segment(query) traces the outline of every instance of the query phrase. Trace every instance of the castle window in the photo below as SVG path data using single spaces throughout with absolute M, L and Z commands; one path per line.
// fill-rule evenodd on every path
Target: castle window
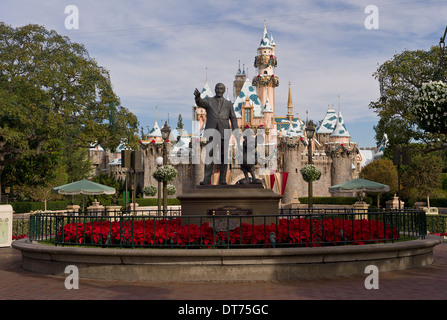
M 268 75 L 267 71 L 264 71 L 265 76 L 267 73 Z
M 250 123 L 251 121 L 251 109 L 246 109 L 245 112 L 245 121 L 246 123 Z

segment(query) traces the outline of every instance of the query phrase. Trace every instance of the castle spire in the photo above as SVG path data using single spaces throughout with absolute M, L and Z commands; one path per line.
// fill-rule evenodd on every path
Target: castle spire
M 294 120 L 293 119 L 293 105 L 292 98 L 291 87 L 291 83 L 289 80 L 288 102 L 287 107 L 287 119 L 290 121 Z
M 271 32 L 270 38 L 270 42 L 273 48 L 274 46 L 275 48 L 276 44 L 274 40 L 272 30 Z
M 287 105 L 288 107 L 292 107 L 293 105 L 292 99 L 291 88 L 291 82 L 289 81 L 288 99 L 288 103 Z
M 260 47 L 258 48 L 267 48 L 265 47 L 271 48 L 271 45 L 267 30 L 266 26 L 266 22 L 264 19 L 264 26 L 262 38 L 260 43 Z

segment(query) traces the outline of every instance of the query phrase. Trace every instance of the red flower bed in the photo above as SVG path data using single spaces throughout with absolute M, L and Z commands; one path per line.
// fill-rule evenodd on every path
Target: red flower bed
M 12 240 L 16 240 L 23 239 L 29 237 L 25 234 L 21 234 L 23 235 L 12 236 Z
M 221 232 L 216 231 L 206 222 L 200 227 L 196 225 L 182 225 L 179 218 L 170 220 L 131 220 L 123 222 L 112 222 L 108 221 L 83 223 L 70 223 L 59 229 L 56 238 L 58 242 L 86 244 L 137 245 L 172 245 L 179 246 L 192 245 L 209 247 L 215 245 L 257 245 L 269 247 L 273 245 L 288 244 L 294 244 L 308 246 L 354 244 L 359 245 L 393 239 L 397 239 L 399 235 L 397 228 L 386 225 L 378 221 L 358 220 L 326 219 L 322 220 L 305 218 L 289 219 L 280 219 L 278 224 L 263 225 L 253 225 L 244 223 L 232 230 Z

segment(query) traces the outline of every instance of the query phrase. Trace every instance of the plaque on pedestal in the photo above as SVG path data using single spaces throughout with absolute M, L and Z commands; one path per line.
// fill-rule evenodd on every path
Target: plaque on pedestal
M 206 221 L 210 222 L 214 219 L 206 219 L 206 217 L 217 216 L 221 219 L 235 221 L 236 223 L 265 224 L 273 222 L 273 217 L 269 218 L 264 216 L 278 214 L 280 198 L 282 200 L 282 195 L 277 194 L 270 189 L 264 189 L 262 185 L 256 184 L 246 184 L 244 185 L 202 185 L 198 186 L 194 189 L 186 190 L 183 194 L 178 196 L 181 203 L 182 224 L 200 224 Z M 194 218 L 194 216 L 204 216 L 200 218 Z

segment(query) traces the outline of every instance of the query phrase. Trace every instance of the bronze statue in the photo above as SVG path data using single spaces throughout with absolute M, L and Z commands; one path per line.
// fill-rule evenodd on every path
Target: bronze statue
M 201 98 L 199 90 L 196 88 L 194 92 L 196 105 L 205 109 L 207 113 L 207 122 L 206 120 L 205 130 L 210 129 L 217 130 L 221 138 L 214 142 L 220 147 L 220 153 L 221 157 L 220 164 L 220 173 L 219 184 L 226 185 L 226 176 L 228 165 L 228 155 L 226 151 L 228 150 L 229 138 L 225 139 L 225 130 L 233 130 L 238 129 L 237 120 L 232 103 L 223 97 L 225 90 L 225 85 L 219 82 L 215 87 L 215 96 L 211 98 L 212 97 Z M 214 161 L 213 162 L 205 164 L 204 179 L 200 184 L 203 185 L 210 185 L 213 171 Z M 213 142 L 213 137 L 209 137 L 207 143 L 208 144 Z M 211 149 L 208 156 L 213 157 L 213 149 Z
M 244 178 L 239 180 L 236 184 L 250 184 L 248 183 L 257 184 L 262 184 L 262 180 L 256 178 L 255 171 L 255 164 L 258 159 L 258 155 L 256 149 L 258 143 L 262 142 L 263 136 L 258 136 L 254 141 L 254 148 L 248 148 L 247 136 L 244 136 L 242 146 L 242 162 L 240 166 L 241 171 L 244 173 Z M 255 157 L 249 158 L 248 152 L 253 152 Z M 238 145 L 239 149 L 241 147 Z M 251 179 L 249 176 L 250 173 Z

